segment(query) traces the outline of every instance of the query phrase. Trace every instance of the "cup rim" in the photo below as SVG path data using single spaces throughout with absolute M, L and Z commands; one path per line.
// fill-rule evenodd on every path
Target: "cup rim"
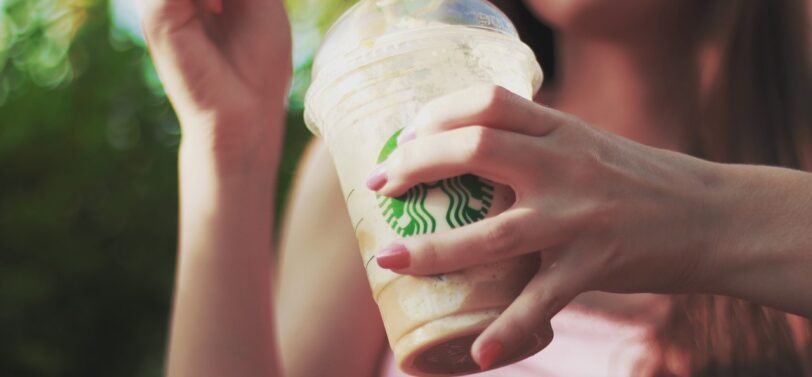
M 357 46 L 336 59 L 332 68 L 316 70 L 316 62 L 319 58 L 318 53 L 314 61 L 314 69 L 311 74 L 311 83 L 305 95 L 304 117 L 308 129 L 317 136 L 322 136 L 322 132 L 318 128 L 316 120 L 320 118 L 319 113 L 323 113 L 322 104 L 319 100 L 321 92 L 355 70 L 370 65 L 389 59 L 423 50 L 436 48 L 442 46 L 442 39 L 438 40 L 436 33 L 438 29 L 444 29 L 441 35 L 474 35 L 486 42 L 497 44 L 511 43 L 510 50 L 520 54 L 530 57 L 531 65 L 532 95 L 536 94 L 540 88 L 543 80 L 543 73 L 533 51 L 517 37 L 495 32 L 490 29 L 478 27 L 447 25 L 434 25 L 419 29 L 403 31 L 386 35 L 377 40 L 374 46 L 369 47 Z M 406 48 L 402 46 L 408 44 Z

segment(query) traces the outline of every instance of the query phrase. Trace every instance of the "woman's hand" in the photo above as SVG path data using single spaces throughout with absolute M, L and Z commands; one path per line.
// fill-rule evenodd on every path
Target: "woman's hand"
M 387 182 L 377 191 L 386 196 L 399 196 L 415 184 L 470 173 L 510 186 L 517 196 L 514 205 L 499 215 L 452 231 L 404 239 L 378 256 L 378 264 L 404 274 L 426 275 L 448 272 L 531 253 L 541 253 L 542 267 L 513 304 L 476 340 L 472 353 L 484 369 L 499 359 L 507 358 L 531 336 L 541 337 L 545 346 L 552 338 L 548 320 L 579 293 L 591 290 L 622 292 L 682 292 L 702 283 L 705 256 L 722 216 L 709 204 L 717 186 L 716 165 L 681 154 L 651 148 L 593 128 L 567 114 L 530 102 L 500 87 L 482 86 L 440 98 L 427 105 L 417 116 L 414 125 L 404 130 L 398 147 L 369 182 Z
M 284 105 L 291 73 L 291 38 L 288 20 L 281 0 L 139 0 L 144 32 L 162 81 L 180 119 L 183 131 L 184 147 L 190 146 L 214 149 L 218 159 L 232 159 L 242 164 L 245 159 L 256 158 L 262 151 L 267 155 L 278 154 L 283 125 Z

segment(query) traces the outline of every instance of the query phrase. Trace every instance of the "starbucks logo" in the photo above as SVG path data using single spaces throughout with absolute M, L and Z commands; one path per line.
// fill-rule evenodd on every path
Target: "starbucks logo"
M 378 195 L 378 205 L 388 225 L 401 237 L 437 232 L 438 223 L 443 224 L 450 228 L 456 228 L 485 218 L 492 205 L 494 187 L 492 183 L 475 175 L 465 175 L 430 183 L 422 183 L 412 188 L 402 196 L 395 198 Z M 389 138 L 382 149 L 378 158 L 378 163 L 384 162 L 397 146 L 397 139 L 402 130 L 398 130 Z

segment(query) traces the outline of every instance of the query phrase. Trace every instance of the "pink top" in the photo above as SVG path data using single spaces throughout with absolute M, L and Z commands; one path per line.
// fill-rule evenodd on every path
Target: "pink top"
M 520 377 L 528 376 L 539 377 L 628 377 L 638 367 L 644 367 L 638 363 L 644 361 L 650 352 L 646 341 L 651 328 L 651 324 L 626 322 L 568 307 L 554 317 L 551 324 L 554 331 L 554 340 L 547 348 L 535 355 L 518 363 L 474 375 L 478 377 L 495 377 L 499 376 Z M 393 356 L 389 351 L 379 376 L 384 377 L 404 377 L 408 376 L 396 368 Z

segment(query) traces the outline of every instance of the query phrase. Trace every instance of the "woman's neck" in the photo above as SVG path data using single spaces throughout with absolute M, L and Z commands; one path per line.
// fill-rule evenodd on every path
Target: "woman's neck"
M 591 39 L 587 37 L 563 35 L 558 41 L 558 72 L 556 86 L 551 105 L 581 118 L 592 125 L 649 145 L 676 150 L 688 151 L 692 144 L 694 128 L 698 121 L 699 77 L 697 66 L 697 52 L 689 38 L 669 36 L 674 33 L 665 33 L 661 39 L 651 35 L 635 40 L 626 39 L 621 41 Z

